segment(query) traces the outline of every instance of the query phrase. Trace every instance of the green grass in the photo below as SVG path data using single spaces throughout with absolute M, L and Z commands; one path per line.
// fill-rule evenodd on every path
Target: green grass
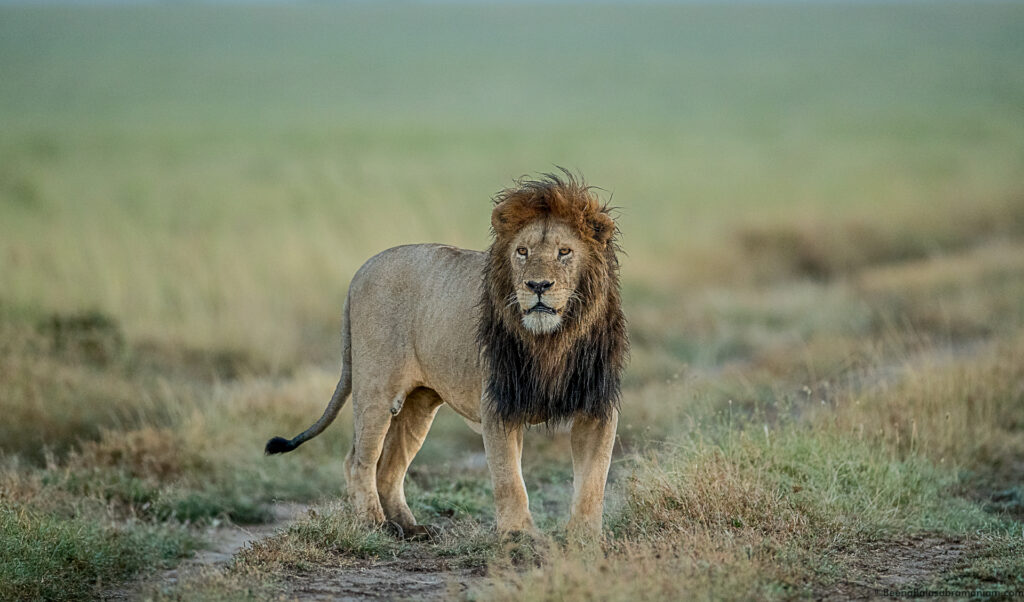
M 4 599 L 34 600 L 53 599 L 93 599 L 103 585 L 108 586 L 141 571 L 169 565 L 171 561 L 187 555 L 195 546 L 187 532 L 175 528 L 133 525 L 125 527 L 108 526 L 86 518 L 60 518 L 39 513 L 29 508 L 4 505 L 0 510 L 0 596 Z

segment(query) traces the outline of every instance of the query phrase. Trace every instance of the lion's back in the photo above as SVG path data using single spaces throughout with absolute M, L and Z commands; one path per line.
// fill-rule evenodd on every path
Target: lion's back
M 353 359 L 358 379 L 360 370 L 409 373 L 441 393 L 464 385 L 461 381 L 478 379 L 476 374 L 468 374 L 477 363 L 476 338 L 485 253 L 438 244 L 416 244 L 391 248 L 372 257 L 357 272 L 350 285 L 348 300 Z
M 479 301 L 479 286 L 485 258 L 484 253 L 440 244 L 411 244 L 389 248 L 368 259 L 355 274 L 350 285 L 350 296 L 363 298 L 370 297 L 387 298 L 404 305 L 411 303 L 415 304 L 439 298 L 471 297 L 474 304 Z

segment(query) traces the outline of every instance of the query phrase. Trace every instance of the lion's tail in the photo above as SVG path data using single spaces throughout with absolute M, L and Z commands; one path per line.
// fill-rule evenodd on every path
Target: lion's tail
M 342 347 L 342 366 L 340 378 L 330 402 L 319 420 L 305 431 L 290 440 L 280 437 L 274 437 L 267 442 L 265 449 L 265 454 L 269 455 L 289 452 L 297 448 L 304 442 L 317 436 L 333 422 L 346 401 L 352 389 L 352 373 L 351 336 L 348 299 L 346 299 L 343 314 L 343 322 L 341 331 Z

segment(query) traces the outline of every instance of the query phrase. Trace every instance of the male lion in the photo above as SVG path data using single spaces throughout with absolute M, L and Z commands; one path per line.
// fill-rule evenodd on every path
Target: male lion
M 590 536 L 600 533 L 604 492 L 617 426 L 620 376 L 629 346 L 620 302 L 615 222 L 588 186 L 565 171 L 565 177 L 547 174 L 540 180 L 521 180 L 495 197 L 492 215 L 493 242 L 486 253 L 430 243 L 390 248 L 367 261 L 352 279 L 344 308 L 342 331 L 343 360 L 340 381 L 322 418 L 291 441 L 276 436 L 265 446 L 268 454 L 288 452 L 325 430 L 352 392 L 355 437 L 344 466 L 352 500 L 358 516 L 371 523 L 393 522 L 407 536 L 430 535 L 430 529 L 418 525 L 404 498 L 404 477 L 441 404 L 446 402 L 482 434 L 495 495 L 497 527 L 500 533 L 534 530 L 521 468 L 524 428 L 535 423 L 570 423 L 574 489 L 568 530 L 575 535 Z

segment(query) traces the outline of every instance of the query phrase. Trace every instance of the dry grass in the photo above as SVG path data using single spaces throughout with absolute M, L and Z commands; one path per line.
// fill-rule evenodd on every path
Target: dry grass
M 870 269 L 858 274 L 854 281 L 854 291 L 863 297 L 874 313 L 873 322 L 878 330 L 907 331 L 944 340 L 963 341 L 999 334 L 1012 334 L 1024 319 L 1024 248 L 1018 243 L 999 241 L 971 249 L 959 254 L 945 255 Z
M 863 393 L 847 396 L 836 402 L 841 407 L 822 413 L 821 420 L 832 420 L 851 435 L 860 438 L 876 438 L 902 455 L 922 455 L 936 462 L 975 470 L 981 467 L 996 468 L 1008 460 L 1024 457 L 1024 343 L 1020 337 L 984 351 L 980 357 L 964 361 L 952 356 L 939 355 L 925 360 L 924 365 L 907 365 L 895 381 L 888 375 L 878 375 L 880 382 Z
M 752 273 L 759 280 L 799 277 L 829 279 L 851 274 L 875 265 L 903 262 L 961 250 L 996 238 L 1020 238 L 1024 233 L 1024 196 L 1014 195 L 1001 202 L 937 204 L 927 208 L 900 208 L 867 217 L 839 220 L 829 217 L 788 219 L 782 224 L 744 227 L 737 232 L 737 240 Z
M 983 357 L 955 366 L 909 366 L 894 375 L 885 368 L 890 384 L 841 391 L 824 407 L 814 399 L 801 419 L 780 418 L 770 426 L 750 418 L 712 420 L 688 436 L 632 461 L 632 473 L 624 482 L 624 501 L 613 520 L 608 538 L 601 549 L 552 553 L 542 567 L 524 570 L 495 561 L 489 582 L 478 591 L 487 599 L 578 600 L 668 599 L 786 599 L 811 595 L 859 570 L 882 570 L 846 554 L 862 542 L 885 541 L 899 533 L 926 533 L 961 540 L 978 532 L 990 533 L 992 549 L 1013 546 L 1013 527 L 953 494 L 960 486 L 955 466 L 993 469 L 1002 460 L 1022 457 L 1020 340 Z M 939 578 L 939 582 L 976 583 L 980 575 L 1000 574 L 1009 588 L 1015 581 L 1006 574 L 1020 568 L 1018 563 L 986 555 Z
M 696 600 L 741 599 L 775 599 L 787 597 L 770 579 L 773 566 L 759 555 L 752 554 L 749 541 L 725 541 L 721 539 L 697 536 L 687 540 L 686 545 L 670 544 L 622 544 L 610 553 L 593 555 L 565 553 L 554 554 L 543 567 L 524 571 L 496 566 L 487 586 L 481 587 L 476 593 L 481 599 L 500 600 L 600 600 L 604 601 L 635 600 L 652 601 L 683 598 Z
M 181 434 L 170 429 L 147 426 L 131 431 L 105 431 L 99 440 L 84 442 L 79 450 L 72 453 L 66 464 L 71 471 L 89 468 L 122 468 L 128 475 L 138 478 L 150 478 L 159 481 L 168 481 L 194 471 L 201 472 L 208 468 L 202 458 L 195 454 Z
M 144 421 L 162 422 L 166 407 L 159 391 L 147 390 L 135 381 L 109 368 L 108 360 L 103 358 L 97 366 L 96 360 L 80 355 L 81 348 L 71 343 L 57 349 L 51 338 L 43 335 L 33 326 L 18 322 L 0 321 L 0 396 L 4 401 L 6 417 L 0 425 L 0 449 L 21 454 L 36 461 L 41 461 L 47 449 L 63 454 L 79 439 L 95 439 L 104 428 L 130 428 Z
M 256 568 L 271 574 L 299 570 L 307 570 L 318 565 L 370 558 L 390 558 L 400 554 L 405 545 L 383 530 L 369 529 L 355 519 L 351 507 L 344 503 L 334 503 L 309 512 L 308 516 L 289 527 L 287 531 L 272 538 L 257 542 L 240 553 L 236 562 L 247 570 Z

